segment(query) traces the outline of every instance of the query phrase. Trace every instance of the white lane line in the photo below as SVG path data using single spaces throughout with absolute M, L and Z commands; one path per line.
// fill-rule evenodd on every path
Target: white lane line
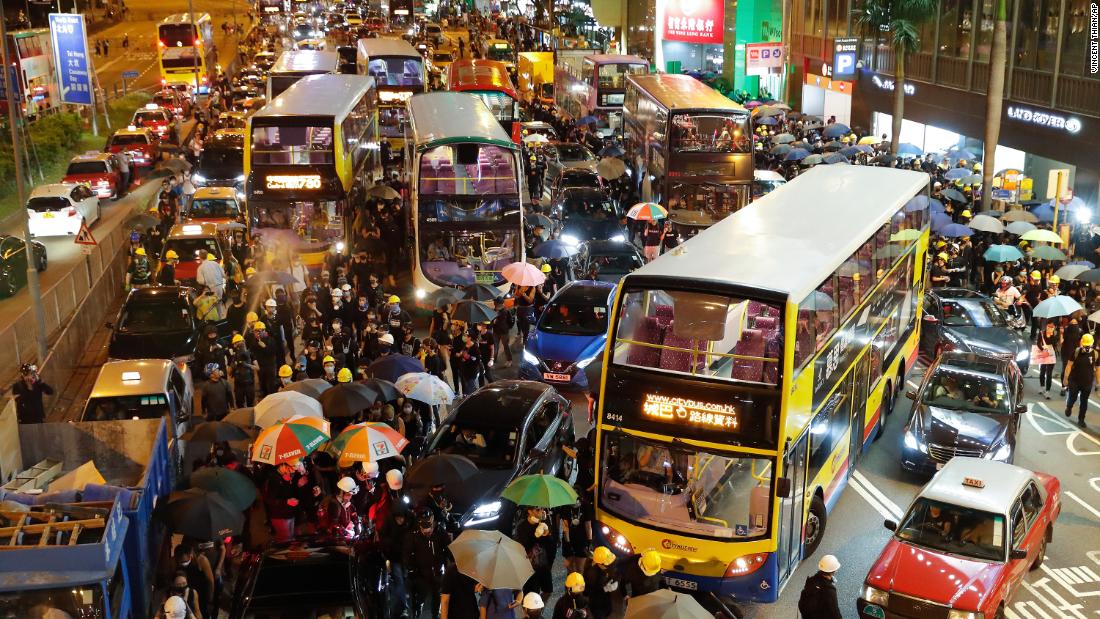
M 919 385 L 913 381 L 911 380 L 907 380 L 906 383 L 916 390 L 919 390 Z
M 1067 497 L 1071 498 L 1098 518 L 1100 518 L 1100 511 L 1086 502 L 1071 491 L 1066 490 L 1062 492 Z
M 1096 438 L 1089 433 L 1083 431 L 1073 424 L 1057 414 L 1048 406 L 1044 403 L 1038 403 L 1039 407 L 1044 409 L 1050 415 L 1042 415 L 1046 419 L 1052 421 L 1061 426 L 1067 428 L 1068 432 L 1045 432 L 1035 428 L 1045 435 L 1066 434 L 1066 448 L 1072 455 L 1079 456 L 1087 456 L 1100 455 L 1100 450 L 1093 450 L 1089 451 L 1080 449 L 1075 445 L 1075 441 L 1078 436 L 1083 437 L 1100 447 L 1100 439 Z
M 1058 378 L 1052 378 L 1052 384 L 1057 385 L 1061 391 L 1063 387 L 1062 382 Z M 1100 407 L 1100 403 L 1095 400 L 1090 398 L 1089 401 L 1094 406 Z M 1038 376 L 1038 371 L 1034 366 L 1029 370 L 1029 374 L 1035 371 L 1035 375 Z M 1062 397 L 1062 398 L 1064 402 L 1064 397 Z
M 884 506 L 894 514 L 896 520 L 900 520 L 903 514 L 903 510 L 891 500 L 866 478 L 863 474 L 857 470 L 853 472 L 853 478 L 869 492 L 877 498 L 881 503 Z
M 894 514 L 885 506 L 881 503 L 853 477 L 849 482 L 850 486 L 854 488 L 856 492 L 868 502 L 875 511 L 879 512 L 884 519 L 897 521 L 899 517 Z

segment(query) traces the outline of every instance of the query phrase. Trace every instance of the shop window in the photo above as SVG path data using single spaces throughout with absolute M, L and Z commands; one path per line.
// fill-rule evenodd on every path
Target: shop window
M 969 56 L 972 30 L 973 26 L 972 21 L 971 3 L 966 0 L 943 0 L 941 7 L 939 53 L 943 56 L 965 58 Z
M 827 4 L 827 16 L 826 25 L 829 37 L 842 37 L 847 34 L 848 16 L 850 12 L 849 7 L 849 0 L 825 0 Z
M 1039 31 L 1041 30 L 1043 18 L 1042 0 L 1021 0 L 1016 36 L 1016 48 L 1014 52 L 1016 56 L 1015 66 L 1028 69 L 1034 69 L 1037 64 Z
M 1064 31 L 1064 42 L 1061 63 L 1061 70 L 1063 74 L 1079 76 L 1083 74 L 1092 76 L 1091 72 L 1084 70 L 1088 63 L 1087 57 L 1088 49 L 1089 14 L 1089 2 L 1085 0 L 1068 0 L 1067 5 L 1067 21 Z
M 805 25 L 804 33 L 815 36 L 822 36 L 823 32 L 822 15 L 822 0 L 806 0 Z

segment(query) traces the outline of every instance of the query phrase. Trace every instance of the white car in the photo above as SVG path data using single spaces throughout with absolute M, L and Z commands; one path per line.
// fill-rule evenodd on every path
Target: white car
M 82 223 L 86 222 L 89 226 L 100 219 L 101 209 L 99 199 L 89 186 L 82 184 L 57 183 L 40 185 L 33 190 L 27 202 L 30 234 L 32 238 L 53 236 L 76 235 L 80 230 Z

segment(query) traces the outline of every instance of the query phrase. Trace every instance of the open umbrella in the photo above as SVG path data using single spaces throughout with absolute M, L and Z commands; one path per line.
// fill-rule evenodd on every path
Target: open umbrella
M 803 148 L 794 148 L 784 156 L 784 161 L 800 161 L 812 155 L 809 151 Z
M 825 152 L 833 152 L 842 150 L 844 148 L 844 144 L 839 141 L 834 140 L 827 143 L 822 147 Z
M 976 154 L 966 149 L 953 149 L 945 153 L 945 158 L 953 164 L 961 160 L 974 160 L 978 158 Z
M 932 212 L 930 216 L 930 226 L 933 232 L 936 233 L 936 231 L 954 223 L 950 216 L 943 213 Z
M 678 592 L 667 589 L 660 589 L 650 593 L 630 598 L 626 608 L 624 619 L 713 619 L 714 615 L 706 610 L 703 606 L 688 593 Z
M 1004 211 L 993 209 L 981 211 L 977 214 L 979 215 L 991 217 L 999 220 L 1005 213 Z
M 800 163 L 804 166 L 811 166 L 820 164 L 824 162 L 824 157 L 819 154 L 812 154 L 808 156 L 801 159 Z
M 415 358 L 404 355 L 392 354 L 377 358 L 367 369 L 368 376 L 388 382 L 391 386 L 402 375 L 413 372 L 424 372 L 425 368 L 422 362 Z M 389 401 L 397 397 L 396 391 L 394 387 L 392 397 L 384 397 L 389 394 L 382 393 L 380 397 L 385 401 Z M 380 392 L 378 388 L 369 381 L 363 381 L 367 386 Z M 472 301 L 464 301 L 469 303 Z
M 969 199 L 965 195 L 953 188 L 949 188 L 942 191 L 942 196 L 946 199 L 963 204 L 969 203 Z
M 1023 240 L 1034 242 L 1045 242 L 1061 244 L 1063 240 L 1060 236 L 1051 230 L 1041 229 L 1036 229 L 1025 233 L 1019 237 Z
M 1020 221 L 1032 223 L 1038 222 L 1038 217 L 1028 211 L 1020 209 L 1016 209 L 1014 210 L 1010 210 L 1001 217 L 1002 222 L 1013 222 Z
M 436 485 L 456 486 L 461 484 L 479 473 L 479 469 L 469 458 L 456 454 L 436 454 L 418 461 L 410 468 L 404 479 L 408 487 L 429 488 Z
M 872 160 L 875 164 L 884 165 L 891 165 L 895 162 L 897 158 L 891 154 L 886 153 L 875 156 Z
M 567 243 L 559 239 L 554 239 L 541 243 L 535 247 L 533 252 L 534 256 L 549 259 L 560 259 L 574 256 L 579 253 L 579 249 L 577 245 Z
M 836 138 L 844 136 L 852 132 L 848 126 L 841 123 L 832 123 L 825 127 L 822 132 L 822 136 L 826 138 Z
M 388 185 L 382 184 L 376 184 L 366 192 L 368 196 L 378 198 L 385 200 L 395 200 L 401 197 L 400 193 Z
M 462 288 L 464 300 L 491 301 L 502 296 L 500 289 L 491 285 L 480 283 L 475 283 Z
M 639 221 L 647 221 L 664 219 L 667 215 L 667 210 L 659 204 L 652 202 L 642 202 L 631 207 L 627 213 L 627 217 Z
M 496 530 L 488 531 L 465 529 L 448 547 L 455 560 L 458 571 L 468 576 L 489 589 L 521 589 L 534 572 L 524 546 Z
M 341 383 L 326 391 L 321 395 L 320 400 L 325 416 L 330 419 L 339 418 L 352 418 L 368 408 L 377 400 L 378 396 L 374 391 L 359 383 Z
M 605 157 L 597 163 L 596 168 L 598 174 L 603 178 L 609 180 L 613 180 L 619 178 L 625 174 L 626 166 L 624 162 L 620 159 L 612 157 Z
M 506 487 L 501 496 L 521 506 L 529 506 L 546 508 L 550 509 L 576 503 L 578 495 L 568 483 L 552 475 L 537 474 L 520 476 Z
M 983 254 L 984 259 L 991 262 L 1013 262 L 1022 258 L 1023 254 L 1017 247 L 1010 245 L 992 245 Z
M 780 157 L 784 156 L 788 153 L 794 148 L 788 144 L 778 144 L 770 149 L 769 152 L 772 155 Z
M 1011 221 L 1004 229 L 1011 234 L 1018 236 L 1022 235 L 1036 229 L 1035 225 L 1026 221 Z
M 141 214 L 137 214 L 128 219 L 125 226 L 130 229 L 139 229 L 143 230 L 159 224 L 160 220 L 153 216 L 148 214 L 143 213 Z
M 401 376 L 395 384 L 398 390 L 407 398 L 436 406 L 452 402 L 455 397 L 453 390 L 447 383 L 436 376 L 426 372 L 416 372 Z
M 935 234 L 948 238 L 959 238 L 972 236 L 974 231 L 968 226 L 956 223 L 953 223 L 936 230 Z
M 869 135 L 863 137 L 858 140 L 858 145 L 875 145 L 879 143 L 879 138 L 873 135 Z
M 1085 266 L 1089 269 L 1097 268 L 1095 264 L 1089 261 L 1085 260 L 1076 260 L 1068 263 L 1068 265 L 1075 266 Z
M 1042 301 L 1034 307 L 1032 315 L 1037 318 L 1052 318 L 1064 316 L 1072 314 L 1083 309 L 1081 305 L 1074 299 L 1066 295 L 1056 295 Z
M 465 293 L 461 289 L 450 287 L 444 287 L 433 291 L 429 296 L 429 300 L 433 303 L 435 307 L 441 309 L 458 301 L 465 297 Z
M 542 227 L 546 229 L 549 229 L 553 227 L 553 223 L 551 219 L 545 215 L 540 213 L 524 213 L 525 226 L 526 225 L 532 228 L 537 227 Z
M 905 242 L 910 242 L 919 238 L 922 234 L 921 230 L 912 228 L 907 228 L 892 234 L 889 238 L 889 241 L 898 243 Z
M 1044 204 L 1036 206 L 1029 211 L 1037 218 L 1039 222 L 1043 222 L 1052 223 L 1054 220 L 1054 209 L 1048 205 Z
M 248 477 L 236 471 L 223 467 L 203 467 L 191 475 L 189 480 L 191 487 L 217 493 L 239 511 L 243 511 L 253 504 L 257 496 L 257 489 L 253 481 Z
M 314 378 L 307 378 L 299 381 L 292 382 L 284 387 L 284 391 L 288 390 L 298 392 L 315 399 L 320 399 L 321 395 L 331 387 L 330 383 L 322 379 Z
M 242 440 L 249 439 L 249 434 L 241 426 L 223 421 L 209 421 L 197 425 L 194 430 L 185 436 L 186 440 L 191 441 L 205 441 L 213 443 L 216 442 Z
M 621 145 L 615 143 L 604 147 L 598 154 L 601 157 L 620 157 L 625 155 L 625 151 Z
M 267 270 L 255 273 L 247 279 L 247 285 L 251 286 L 255 285 L 272 284 L 276 284 L 286 286 L 303 283 L 299 279 L 295 277 L 290 273 Z
M 451 319 L 471 324 L 486 323 L 491 321 L 495 318 L 497 314 L 496 310 L 481 302 L 470 300 L 462 300 L 457 303 L 451 317 Z
M 1066 261 L 1067 257 L 1065 253 L 1055 247 L 1047 245 L 1043 245 L 1037 246 L 1032 250 L 1032 258 L 1049 261 Z
M 537 286 L 545 282 L 546 276 L 539 268 L 532 264 L 527 262 L 516 262 L 505 266 L 502 270 L 502 275 L 506 281 L 518 286 Z
M 528 135 L 523 138 L 523 142 L 528 144 L 539 143 L 544 143 L 549 142 L 549 138 L 545 135 L 536 133 L 533 133 Z
M 773 142 L 776 144 L 788 144 L 797 140 L 797 139 L 793 134 L 789 133 L 781 133 L 773 137 Z
M 254 407 L 242 407 L 230 411 L 221 421 L 233 424 L 245 429 L 251 428 L 255 427 L 255 415 Z
M 1100 283 L 1100 268 L 1095 268 L 1088 270 L 1081 273 L 1077 276 L 1076 281 L 1090 283 Z
M 1068 264 L 1061 267 L 1055 271 L 1054 275 L 1063 280 L 1069 281 L 1076 280 L 1078 276 L 1086 271 L 1091 270 L 1087 265 Z
M 349 425 L 331 442 L 327 451 L 338 458 L 338 465 L 344 467 L 356 462 L 375 462 L 398 455 L 410 442 L 403 436 L 384 422 L 365 422 Z
M 947 171 L 944 175 L 946 179 L 951 181 L 960 180 L 970 175 L 971 174 L 970 170 L 963 168 L 954 168 Z
M 296 391 L 283 391 L 267 395 L 254 408 L 254 424 L 261 427 L 268 427 L 284 419 L 297 415 L 323 417 L 321 405 L 317 400 Z
M 576 125 L 585 125 L 596 124 L 599 122 L 598 118 L 592 115 L 587 115 L 576 121 Z
M 787 111 L 779 106 L 772 105 L 763 105 L 753 109 L 753 117 L 756 122 L 764 118 L 770 117 L 781 116 Z
M 978 174 L 972 174 L 961 179 L 964 185 L 980 185 L 982 182 L 982 176 Z
M 900 156 L 920 156 L 923 154 L 923 150 L 919 147 L 910 143 L 903 143 L 898 146 L 897 154 Z
M 849 163 L 848 159 L 842 152 L 834 152 L 824 155 L 823 158 L 824 163 L 829 164 L 845 164 Z
M 1100 311 L 1096 311 L 1091 314 L 1087 317 L 1088 320 L 1092 322 L 1100 323 Z
M 326 438 L 331 437 L 331 424 L 327 419 L 309 416 L 295 415 L 282 422 L 286 424 L 298 424 L 310 427 L 324 434 Z
M 1005 228 L 1003 224 L 995 218 L 985 215 L 977 215 L 970 220 L 967 225 L 974 230 L 999 234 L 1003 232 Z
M 393 382 L 389 380 L 380 378 L 372 377 L 358 383 L 369 389 L 377 394 L 376 401 L 389 402 L 397 399 L 401 395 Z M 419 371 L 423 371 L 423 367 L 421 363 L 421 370 L 412 370 L 408 373 Z M 404 362 L 399 365 L 409 365 Z M 417 359 L 412 360 L 418 363 Z
M 173 492 L 159 513 L 171 531 L 204 541 L 211 541 L 241 533 L 245 522 L 244 513 L 228 500 L 217 493 L 197 488 Z
M 288 423 L 278 423 L 261 432 L 253 445 L 252 460 L 272 465 L 298 460 L 310 454 L 328 440 L 327 434 L 309 425 Z

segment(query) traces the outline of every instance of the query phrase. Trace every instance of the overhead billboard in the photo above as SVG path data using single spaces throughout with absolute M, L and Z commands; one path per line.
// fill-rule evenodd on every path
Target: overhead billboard
M 724 8 L 725 0 L 662 0 L 663 10 L 662 36 L 663 40 L 703 44 L 722 44 L 724 37 Z

